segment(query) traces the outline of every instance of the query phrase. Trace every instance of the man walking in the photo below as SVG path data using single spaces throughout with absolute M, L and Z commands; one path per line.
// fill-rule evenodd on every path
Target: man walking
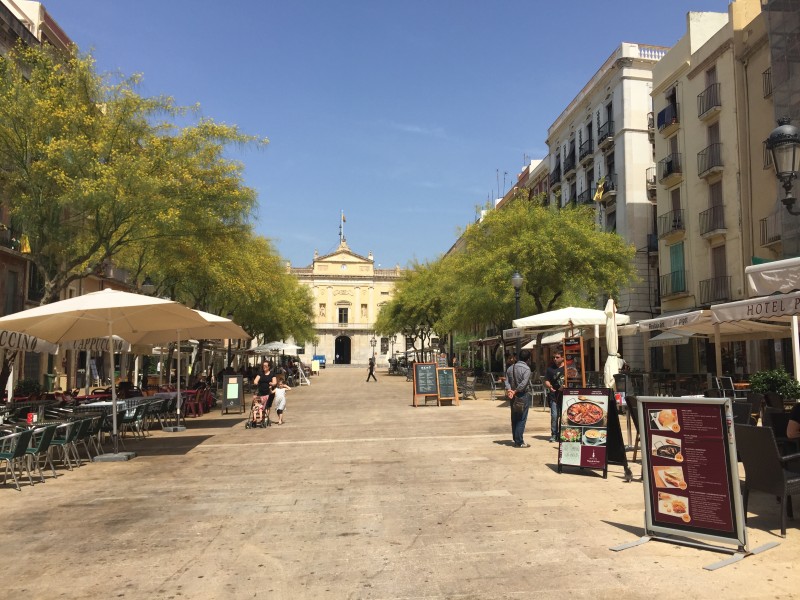
M 509 366 L 506 373 L 505 387 L 511 410 L 511 423 L 513 440 L 515 447 L 522 448 L 530 447 L 524 440 L 524 432 L 529 409 L 531 404 L 531 395 L 529 391 L 531 372 L 528 364 L 531 354 L 530 350 L 524 348 L 520 353 L 518 359 Z
M 374 374 L 375 361 L 373 357 L 370 357 L 369 360 L 368 364 L 369 368 L 368 375 L 366 381 L 367 382 L 369 382 L 371 376 L 376 383 L 377 379 Z
M 560 409 L 560 394 L 558 393 L 564 383 L 564 361 L 562 352 L 558 351 L 554 354 L 552 364 L 547 368 L 544 383 L 547 395 L 547 401 L 550 407 L 551 417 L 551 433 L 550 442 L 556 442 L 558 431 L 558 420 Z

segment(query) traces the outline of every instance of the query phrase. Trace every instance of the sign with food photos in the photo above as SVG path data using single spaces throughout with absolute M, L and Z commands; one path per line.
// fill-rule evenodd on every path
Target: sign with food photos
M 703 398 L 639 397 L 639 430 L 641 435 L 646 524 L 648 531 L 684 536 L 688 535 L 726 542 L 737 541 L 741 546 L 746 545 L 746 532 L 742 507 L 730 399 Z
M 605 473 L 607 465 L 608 402 L 609 390 L 602 388 L 563 388 L 563 399 L 559 430 L 559 455 L 558 472 L 565 465 L 594 469 L 602 469 Z

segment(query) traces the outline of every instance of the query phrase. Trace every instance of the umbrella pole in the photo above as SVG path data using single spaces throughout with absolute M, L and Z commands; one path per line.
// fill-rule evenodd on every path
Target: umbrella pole
M 112 408 L 112 436 L 113 440 L 114 454 L 118 454 L 118 429 L 117 406 L 117 401 L 116 388 L 113 375 L 113 353 L 114 349 L 113 342 L 112 325 L 109 320 L 108 327 L 109 355 L 111 372 Z
M 177 373 L 176 382 L 177 396 L 178 400 L 176 404 L 176 427 L 180 427 L 180 421 L 182 400 L 180 383 L 181 365 L 181 348 L 180 343 L 181 341 L 180 330 L 177 330 L 177 349 L 176 347 L 177 355 L 177 364 L 176 375 Z

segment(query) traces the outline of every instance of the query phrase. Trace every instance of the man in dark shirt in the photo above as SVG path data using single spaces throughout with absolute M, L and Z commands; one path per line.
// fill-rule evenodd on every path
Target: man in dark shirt
M 551 433 L 550 442 L 556 442 L 558 431 L 558 420 L 561 398 L 559 392 L 564 383 L 564 365 L 563 352 L 557 351 L 553 357 L 553 361 L 546 371 L 544 384 L 546 389 L 547 397 L 547 401 L 550 407 L 551 415 Z
M 524 442 L 524 432 L 529 409 L 531 404 L 531 395 L 529 389 L 531 370 L 527 363 L 530 359 L 530 350 L 525 349 L 520 352 L 519 359 L 509 366 L 506 373 L 505 390 L 511 409 L 511 416 L 512 434 L 515 447 L 528 448 L 528 444 Z

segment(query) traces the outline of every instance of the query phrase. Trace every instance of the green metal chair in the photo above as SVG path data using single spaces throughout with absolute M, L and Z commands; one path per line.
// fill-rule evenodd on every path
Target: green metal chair
M 6 467 L 4 477 L 4 483 L 6 483 L 9 470 L 11 471 L 17 491 L 21 490 L 16 473 L 16 469 L 20 468 L 20 474 L 22 474 L 21 469 L 23 465 L 27 471 L 30 483 L 33 485 L 33 480 L 28 466 L 27 457 L 27 449 L 33 434 L 33 430 L 24 430 L 20 432 L 12 434 L 3 440 L 11 450 L 0 452 L 0 460 L 5 461 Z
M 49 425 L 45 427 L 35 430 L 33 439 L 37 446 L 26 448 L 27 457 L 35 466 L 39 473 L 42 484 L 45 480 L 41 467 L 41 461 L 44 460 L 45 464 L 50 466 L 54 477 L 57 477 L 57 473 L 51 459 L 50 452 L 51 443 L 57 429 L 57 425 Z M 35 442 L 38 433 L 38 443 Z
M 65 429 L 64 437 L 54 437 L 51 442 L 51 447 L 56 448 L 60 453 L 62 465 L 66 466 L 69 470 L 73 470 L 71 455 L 76 460 L 78 467 L 82 464 L 75 445 L 75 441 L 81 425 L 85 419 L 80 421 L 75 421 L 58 426 L 57 429 Z

